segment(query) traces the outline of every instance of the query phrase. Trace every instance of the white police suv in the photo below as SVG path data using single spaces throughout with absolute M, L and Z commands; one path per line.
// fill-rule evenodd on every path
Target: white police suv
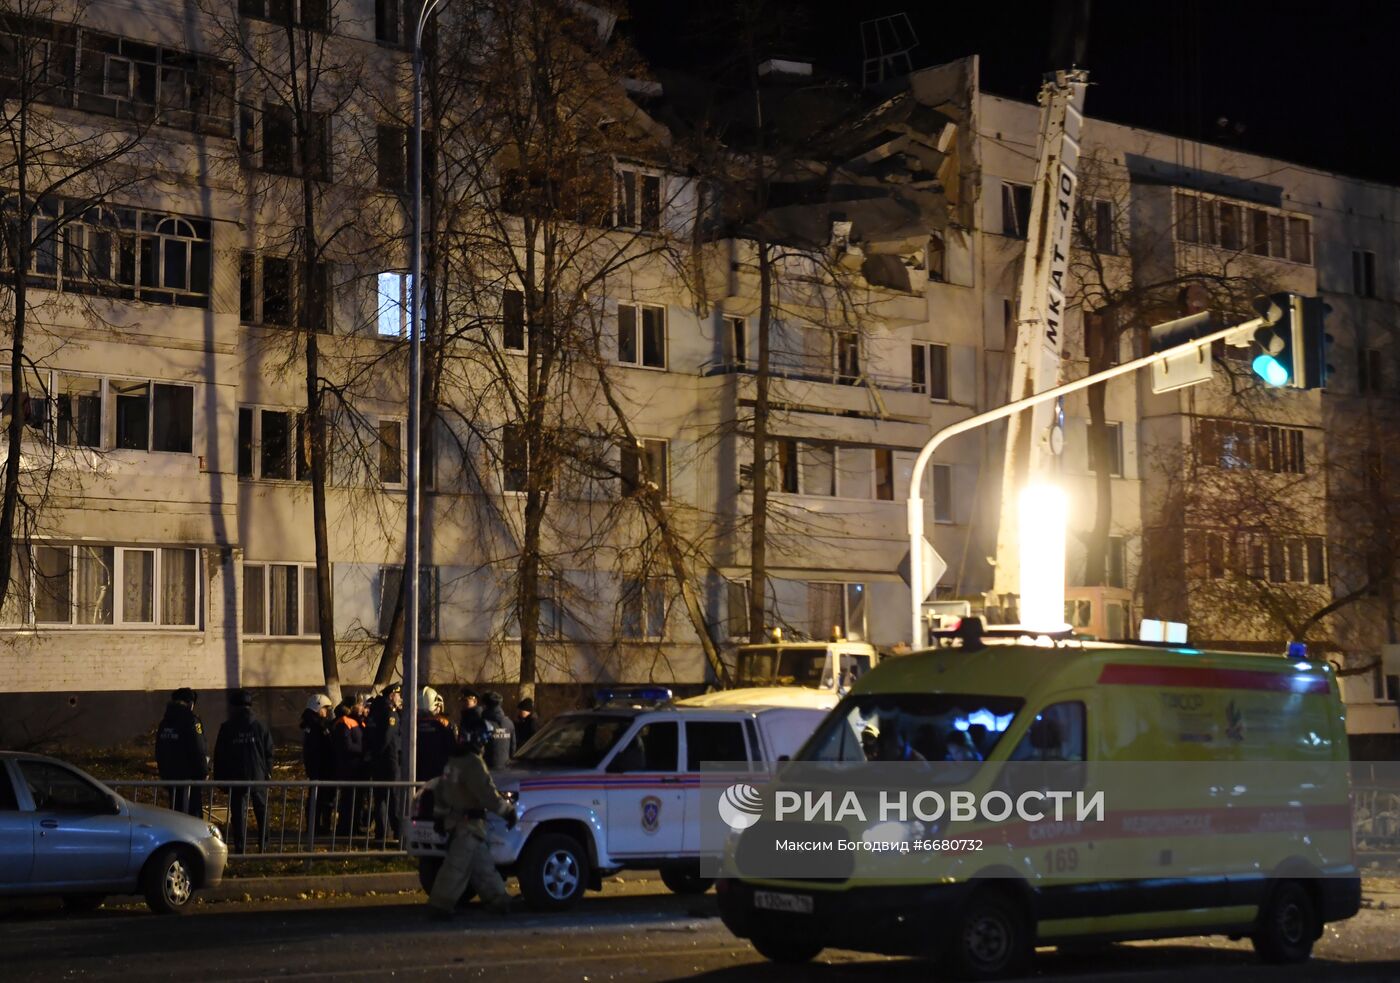
M 509 831 L 498 817 L 489 817 L 489 843 L 498 868 L 518 878 L 522 895 L 532 907 L 544 910 L 566 909 L 581 899 L 586 889 L 600 890 L 603 876 L 624 868 L 659 870 L 664 884 L 677 893 L 702 893 L 712 883 L 700 876 L 702 762 L 744 762 L 742 773 L 760 781 L 778 760 L 794 754 L 827 713 L 811 706 L 751 706 L 695 707 L 671 704 L 659 707 L 611 706 L 563 714 L 550 720 L 513 758 L 509 768 L 492 775 L 501 792 L 517 796 L 518 824 Z M 434 831 L 430 813 L 420 804 L 408 834 L 407 851 L 419 859 L 420 881 L 428 891 L 444 857 L 446 839 Z M 706 783 L 735 781 L 711 769 L 705 772 Z

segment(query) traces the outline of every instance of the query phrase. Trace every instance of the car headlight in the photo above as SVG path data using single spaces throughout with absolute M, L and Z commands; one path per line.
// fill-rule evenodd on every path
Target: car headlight
M 222 841 L 223 838 L 221 829 L 216 825 L 211 823 L 206 825 L 210 836 L 217 840 Z
M 862 834 L 862 841 L 869 843 L 903 844 L 912 842 L 923 837 L 926 830 L 925 824 L 917 821 L 907 822 L 891 820 L 879 823 L 868 828 Z

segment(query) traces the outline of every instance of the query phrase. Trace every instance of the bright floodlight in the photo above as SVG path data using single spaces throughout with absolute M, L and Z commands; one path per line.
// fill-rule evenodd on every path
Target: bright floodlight
M 1289 378 L 1287 369 L 1275 358 L 1271 355 L 1261 354 L 1252 361 L 1252 370 L 1270 386 L 1282 386 L 1286 384 Z
M 1024 626 L 1041 630 L 1063 630 L 1064 624 L 1067 504 L 1064 489 L 1048 484 L 1026 486 L 1020 497 L 1020 621 Z

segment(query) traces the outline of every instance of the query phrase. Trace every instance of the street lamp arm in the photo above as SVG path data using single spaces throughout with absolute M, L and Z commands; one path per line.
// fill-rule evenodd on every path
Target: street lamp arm
M 928 440 L 920 451 L 911 474 L 907 509 L 910 550 L 910 574 L 912 627 L 911 644 L 916 649 L 922 647 L 922 604 L 927 591 L 922 582 L 922 542 L 924 526 L 924 510 L 921 492 L 922 476 L 935 450 L 950 438 L 1041 404 L 1120 376 L 1127 375 L 1213 344 L 1217 340 L 1245 336 L 1263 323 L 1262 317 L 1247 322 L 1220 329 L 1184 343 L 1060 385 L 970 417 L 939 430 Z
M 428 0 L 421 8 L 418 15 L 414 40 L 414 59 L 421 58 L 421 42 L 428 20 L 446 0 Z

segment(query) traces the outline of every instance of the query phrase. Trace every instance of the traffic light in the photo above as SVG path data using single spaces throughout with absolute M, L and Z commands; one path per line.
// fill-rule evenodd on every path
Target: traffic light
M 1268 386 L 1315 390 L 1325 385 L 1327 371 L 1327 349 L 1332 337 L 1325 332 L 1325 318 L 1330 309 L 1322 300 L 1289 293 L 1277 293 L 1258 300 L 1255 305 L 1264 322 L 1254 333 L 1254 342 L 1259 351 L 1250 364 L 1253 370 Z

